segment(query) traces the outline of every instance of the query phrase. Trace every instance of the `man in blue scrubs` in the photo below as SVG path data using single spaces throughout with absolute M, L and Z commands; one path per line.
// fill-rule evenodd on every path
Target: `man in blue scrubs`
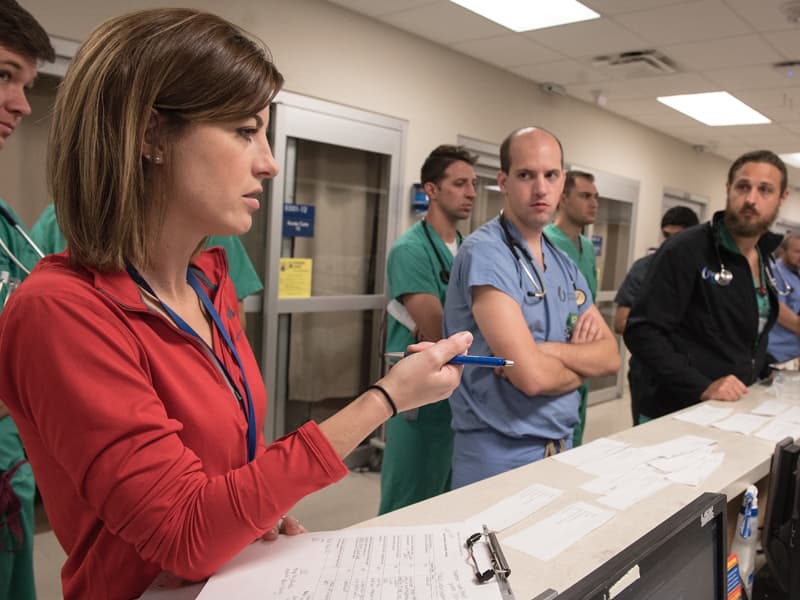
M 779 248 L 779 256 L 772 269 L 779 295 L 778 300 L 785 305 L 795 314 L 800 313 L 800 232 L 789 232 L 784 237 Z M 793 331 L 783 326 L 779 321 L 769 333 L 768 352 L 776 362 L 782 362 L 800 356 L 800 337 Z
M 465 240 L 454 262 L 444 312 L 444 333 L 468 329 L 475 337 L 471 353 L 500 356 L 514 361 L 514 366 L 498 370 L 465 367 L 462 383 L 450 399 L 455 433 L 452 486 L 457 488 L 545 457 L 570 447 L 573 428 L 578 423 L 579 388 L 585 377 L 611 375 L 621 366 L 616 340 L 591 299 L 588 285 L 574 263 L 542 235 L 556 208 L 564 185 L 563 157 L 560 142 L 545 129 L 530 127 L 513 131 L 501 145 L 501 169 L 496 180 L 505 197 L 504 212 L 475 232 Z

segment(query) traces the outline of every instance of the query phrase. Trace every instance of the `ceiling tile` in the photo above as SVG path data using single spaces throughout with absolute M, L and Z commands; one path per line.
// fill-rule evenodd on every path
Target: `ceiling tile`
M 605 80 L 606 76 L 583 64 L 576 61 L 565 60 L 554 62 L 530 65 L 514 66 L 510 70 L 526 78 L 539 82 L 551 82 L 563 85 L 571 83 L 586 83 Z
M 746 89 L 773 88 L 788 88 L 794 85 L 792 81 L 786 78 L 768 65 L 710 70 L 702 72 L 707 78 L 729 92 Z
M 420 7 L 393 13 L 380 17 L 382 21 L 409 32 L 442 44 L 450 45 L 465 41 L 499 36 L 509 33 L 509 30 L 446 0 Z
M 718 89 L 716 85 L 701 74 L 693 73 L 679 73 L 671 75 L 666 75 L 658 77 L 644 78 L 636 80 L 638 85 L 642 88 L 647 96 L 654 97 L 681 94 L 688 94 L 715 91 Z
M 377 16 L 434 3 L 437 0 L 328 0 L 330 3 L 342 6 L 356 12 L 371 16 Z
M 776 31 L 784 29 L 792 29 L 797 30 L 797 24 L 792 23 L 782 14 L 780 9 L 782 5 L 786 4 L 788 0 L 726 0 L 727 5 L 754 27 L 760 31 Z
M 666 55 L 677 63 L 680 70 L 691 71 L 777 62 L 783 60 L 782 56 L 777 52 L 758 35 L 748 35 L 668 46 L 660 48 Z
M 608 19 L 597 19 L 588 21 L 533 31 L 523 34 L 535 41 L 560 52 L 569 57 L 588 57 L 619 52 L 644 49 L 648 47 L 647 41 Z
M 704 0 L 702 1 L 673 5 L 619 15 L 614 18 L 617 22 L 659 46 L 740 35 L 752 33 L 752 28 L 732 11 L 717 0 Z
M 451 48 L 489 63 L 504 67 L 531 64 L 542 62 L 552 62 L 564 58 L 561 54 L 534 42 L 519 34 L 508 34 L 503 36 L 458 43 Z
M 765 39 L 781 53 L 782 53 L 786 60 L 800 60 L 800 30 L 796 25 L 793 29 L 786 31 L 774 32 L 764 35 Z

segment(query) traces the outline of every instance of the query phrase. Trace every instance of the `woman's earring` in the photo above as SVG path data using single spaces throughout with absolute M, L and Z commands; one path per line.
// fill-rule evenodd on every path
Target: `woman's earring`
M 158 165 L 162 164 L 163 163 L 163 159 L 161 155 L 155 155 L 153 162 Z

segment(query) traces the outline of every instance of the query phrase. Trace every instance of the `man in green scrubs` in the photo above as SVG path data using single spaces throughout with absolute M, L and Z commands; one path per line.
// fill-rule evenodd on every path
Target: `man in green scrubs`
M 588 283 L 593 302 L 596 302 L 597 286 L 598 286 L 594 247 L 591 241 L 581 233 L 584 227 L 595 222 L 599 198 L 592 174 L 580 171 L 567 171 L 564 187 L 554 222 L 545 227 L 544 232 L 548 240 L 568 255 L 576 264 Z M 581 446 L 586 419 L 588 384 L 585 382 L 579 389 L 581 397 L 579 411 L 580 421 L 573 431 L 573 447 Z
M 252 264 L 240 239 L 235 236 L 211 236 L 207 242 L 207 247 L 222 246 L 226 251 L 229 267 L 229 275 L 235 287 L 239 304 L 239 315 L 243 328 L 245 324 L 245 314 L 243 301 L 247 296 L 260 292 L 264 287 Z M 50 204 L 45 208 L 32 229 L 32 237 L 46 255 L 63 251 L 66 246 L 66 242 L 58 226 L 55 214 L 54 205 Z
M 436 148 L 427 158 L 421 169 L 421 181 L 429 200 L 429 208 L 425 216 L 397 239 L 389 255 L 387 267 L 389 294 L 392 304 L 408 314 L 404 324 L 394 317 L 398 312 L 390 307 L 386 348 L 388 352 L 401 352 L 418 341 L 438 341 L 442 336 L 442 314 L 452 260 L 461 242 L 461 237 L 457 229 L 458 222 L 470 216 L 475 196 L 476 179 L 473 167 L 476 159 L 460 146 L 443 145 Z M 450 487 L 453 438 L 450 407 L 447 399 L 419 409 L 398 415 L 386 422 L 386 446 L 382 462 L 380 514 L 385 513 L 448 491 Z
M 35 482 L 16 428 L 5 405 L 0 400 L 0 598 L 12 598 L 16 600 L 34 600 L 36 596 L 33 567 L 33 547 Z M 5 0 L 0 19 L 0 150 L 4 147 L 9 137 L 23 118 L 32 112 L 26 94 L 35 81 L 39 60 L 54 61 L 55 54 L 45 31 L 29 13 L 12 0 Z M 0 241 L 0 279 L 2 283 L 0 294 L 0 312 L 12 288 L 23 279 L 33 267 L 39 256 L 15 226 L 21 223 L 14 211 L 0 198 Z

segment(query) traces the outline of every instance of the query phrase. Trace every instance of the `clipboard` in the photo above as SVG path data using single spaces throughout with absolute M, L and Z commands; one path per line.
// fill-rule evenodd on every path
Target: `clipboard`
M 488 529 L 487 525 L 483 524 L 481 532 L 477 532 L 469 536 L 465 543 L 469 557 L 473 564 L 475 579 L 478 584 L 484 584 L 494 578 L 499 586 L 503 600 L 516 600 L 510 585 L 509 578 L 511 571 L 495 532 Z M 492 567 L 482 571 L 479 566 L 474 554 L 474 546 L 479 542 L 485 539 Z

